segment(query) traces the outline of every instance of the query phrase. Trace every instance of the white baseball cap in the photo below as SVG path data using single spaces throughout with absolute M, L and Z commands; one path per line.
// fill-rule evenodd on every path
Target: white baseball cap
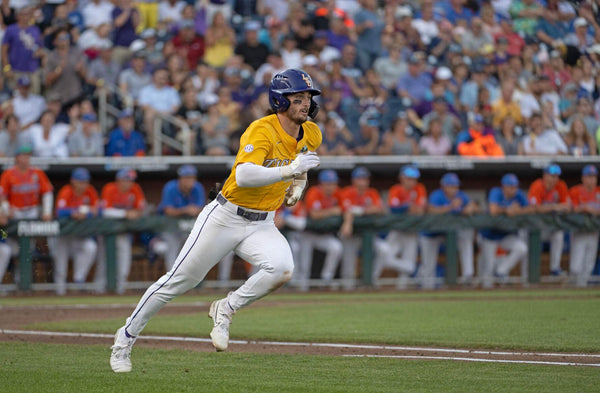
M 445 80 L 451 79 L 453 75 L 451 70 L 447 67 L 444 66 L 440 67 L 436 70 L 435 77 L 436 79 Z

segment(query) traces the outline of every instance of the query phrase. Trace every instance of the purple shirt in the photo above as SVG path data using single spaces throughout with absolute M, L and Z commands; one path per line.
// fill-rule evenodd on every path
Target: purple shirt
M 125 23 L 119 27 L 115 26 L 113 30 L 114 34 L 114 45 L 117 46 L 129 47 L 129 46 L 137 37 L 133 23 L 132 19 L 133 13 L 139 12 L 135 9 L 133 9 L 129 17 Z M 112 16 L 113 22 L 123 13 L 123 9 L 115 7 L 112 12 Z
M 16 23 L 7 27 L 2 41 L 2 45 L 8 45 L 8 56 L 9 62 L 13 70 L 23 72 L 34 72 L 40 68 L 39 59 L 33 56 L 34 52 L 42 46 L 42 37 L 39 28 L 33 25 L 22 30 Z

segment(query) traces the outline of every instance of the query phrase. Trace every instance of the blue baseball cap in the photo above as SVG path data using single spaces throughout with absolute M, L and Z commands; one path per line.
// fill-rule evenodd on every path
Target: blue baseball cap
M 598 175 L 598 170 L 595 166 L 590 164 L 591 165 L 586 165 L 582 170 L 582 175 L 584 176 L 588 176 L 592 175 L 594 176 Z
M 31 81 L 29 77 L 27 75 L 23 75 L 18 78 L 17 83 L 18 86 L 29 86 L 31 85 Z
M 179 177 L 197 176 L 197 168 L 192 165 L 187 165 L 187 164 L 178 168 L 177 173 Z
M 137 175 L 136 171 L 130 168 L 122 168 L 117 172 L 116 177 L 117 180 L 128 180 L 132 181 L 136 180 L 137 176 Z
M 337 173 L 333 170 L 324 170 L 319 173 L 318 179 L 320 183 L 337 183 L 339 179 Z
M 97 117 L 94 113 L 90 112 L 91 113 L 86 113 L 82 115 L 82 121 L 93 122 L 97 121 Z
M 352 172 L 351 176 L 353 179 L 356 178 L 366 178 L 370 177 L 370 172 L 367 168 L 363 167 L 356 167 Z
M 460 181 L 456 173 L 451 172 L 443 175 L 439 183 L 443 186 L 460 186 Z
M 501 185 L 506 186 L 517 186 L 519 185 L 519 181 L 516 175 L 512 173 L 508 173 L 503 176 L 501 180 Z
M 400 170 L 400 175 L 403 176 L 410 178 L 418 179 L 420 176 L 420 172 L 417 167 L 416 167 L 412 165 L 404 165 Z
M 544 173 L 552 175 L 561 175 L 562 172 L 560 166 L 556 164 L 550 164 L 544 168 Z
M 132 109 L 131 108 L 128 108 L 124 109 L 120 112 L 119 117 L 120 119 L 130 117 L 132 117 L 134 113 Z
M 89 181 L 91 177 L 89 172 L 87 168 L 82 167 L 78 167 L 73 170 L 71 174 L 71 178 L 72 180 L 83 181 Z

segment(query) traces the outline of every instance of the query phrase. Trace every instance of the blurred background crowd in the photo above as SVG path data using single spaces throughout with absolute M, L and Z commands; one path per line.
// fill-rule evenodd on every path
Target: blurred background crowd
M 0 25 L 2 74 L 0 78 L 1 154 L 12 157 L 20 140 L 32 143 L 34 155 L 43 157 L 141 155 L 156 151 L 166 155 L 181 154 L 166 145 L 154 149 L 153 122 L 157 116 L 175 116 L 189 125 L 192 133 L 184 133 L 173 122 L 164 124 L 161 132 L 191 147 L 192 155 L 235 155 L 239 135 L 248 124 L 268 111 L 268 85 L 273 74 L 287 68 L 305 69 L 324 93 L 318 97 L 322 109 L 317 119 L 324 133 L 322 155 L 456 155 L 479 156 L 520 155 L 596 155 L 598 150 L 599 99 L 600 3 L 596 0 L 422 0 L 355 0 L 301 1 L 271 0 L 145 0 L 136 2 L 131 0 L 2 0 Z M 119 111 L 99 128 L 98 92 L 107 93 L 109 103 Z

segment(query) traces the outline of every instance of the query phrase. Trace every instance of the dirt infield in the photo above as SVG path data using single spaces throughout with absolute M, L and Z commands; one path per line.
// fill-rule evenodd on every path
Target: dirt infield
M 229 352 L 240 352 L 274 354 L 294 354 L 344 356 L 364 356 L 427 359 L 440 359 L 495 362 L 600 366 L 600 354 L 578 354 L 544 353 L 466 349 L 427 348 L 395 346 L 385 346 L 367 343 L 349 344 L 325 343 L 288 343 L 261 341 L 240 341 L 232 337 Z M 100 344 L 109 347 L 113 341 L 111 335 L 104 334 L 88 335 L 73 333 L 48 333 L 26 331 L 28 325 L 33 323 L 72 320 L 100 320 L 108 318 L 123 318 L 131 312 L 133 305 L 84 306 L 44 306 L 0 307 L 0 342 L 36 342 L 70 344 Z M 207 332 L 198 338 L 140 336 L 135 347 L 170 349 L 182 349 L 203 352 L 214 352 L 213 348 Z M 198 318 L 206 318 L 208 303 L 192 305 L 173 304 L 160 310 L 160 315 L 198 314 Z M 273 306 L 276 302 L 263 302 L 262 306 Z

